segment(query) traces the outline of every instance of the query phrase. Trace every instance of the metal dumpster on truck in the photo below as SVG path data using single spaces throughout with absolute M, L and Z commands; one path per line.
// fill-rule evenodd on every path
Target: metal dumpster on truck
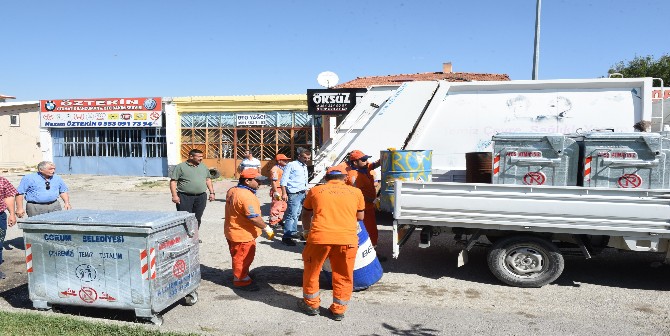
M 597 187 L 631 189 L 670 189 L 670 160 L 668 160 L 668 140 L 665 136 L 658 133 L 651 133 L 639 132 L 637 133 L 591 133 L 585 134 L 584 141 L 585 150 L 583 167 L 584 171 L 584 187 Z
M 493 176 L 493 184 L 539 185 L 560 186 L 576 186 L 578 183 L 581 135 L 568 135 L 553 133 L 501 133 L 491 137 L 494 143 Z
M 30 299 L 37 310 L 48 310 L 54 305 L 71 305 L 133 310 L 138 318 L 148 320 L 157 325 L 162 324 L 161 311 L 184 297 L 187 305 L 191 305 L 198 301 L 197 290 L 201 277 L 200 270 L 197 220 L 193 214 L 185 212 L 86 210 L 71 210 L 54 212 L 29 218 L 18 224 L 24 233 Z

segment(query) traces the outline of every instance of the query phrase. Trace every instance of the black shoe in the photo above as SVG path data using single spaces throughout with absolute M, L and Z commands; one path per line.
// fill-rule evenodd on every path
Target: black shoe
M 333 320 L 338 321 L 342 321 L 344 317 L 344 314 L 340 314 L 332 313 L 332 312 L 331 310 Z
M 249 285 L 243 286 L 238 286 L 232 287 L 236 290 L 239 290 L 251 292 L 259 291 L 260 289 L 260 287 L 254 282 Z
M 313 308 L 307 305 L 307 303 L 302 299 L 297 300 L 297 305 L 300 310 L 301 311 L 307 315 L 312 316 L 318 315 L 319 313 L 319 309 L 317 308 Z
M 386 257 L 381 255 L 377 255 L 377 260 L 378 258 L 379 262 L 385 262 L 389 259 Z
M 302 235 L 296 232 L 291 232 L 293 233 L 286 234 L 285 233 L 284 238 L 299 239 L 303 236 Z
M 282 238 L 282 243 L 288 246 L 296 246 L 296 242 L 291 238 Z

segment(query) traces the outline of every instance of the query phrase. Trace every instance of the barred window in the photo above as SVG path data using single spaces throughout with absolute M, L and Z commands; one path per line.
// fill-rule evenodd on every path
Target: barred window
M 311 126 L 313 116 L 309 115 L 303 111 L 261 111 L 259 112 L 219 112 L 197 113 L 184 113 L 180 114 L 182 128 L 181 133 L 181 156 L 185 159 L 189 150 L 196 148 L 204 151 L 206 159 L 236 159 L 241 160 L 245 151 L 250 150 L 256 158 L 266 161 L 272 160 L 276 154 L 281 153 L 295 158 L 297 147 L 310 148 L 313 140 Z M 237 114 L 258 114 L 265 113 L 265 126 L 236 126 Z M 321 132 L 320 124 L 322 120 L 318 116 L 315 120 L 315 144 L 320 146 Z
M 165 129 L 98 129 L 96 130 L 84 129 L 63 130 L 63 138 L 62 143 L 58 142 L 54 144 L 62 148 L 56 148 L 56 155 L 80 157 L 88 156 L 109 157 L 143 157 L 145 153 L 147 157 L 166 157 L 167 147 L 165 135 Z

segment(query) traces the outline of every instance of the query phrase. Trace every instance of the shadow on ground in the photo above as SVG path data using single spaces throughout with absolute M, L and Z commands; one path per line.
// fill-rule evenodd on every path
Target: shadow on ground
M 128 322 L 148 323 L 146 320 L 136 318 L 134 310 L 114 309 L 103 308 L 87 306 L 65 305 L 60 305 L 56 304 L 51 306 L 53 311 L 69 315 L 84 316 L 88 317 L 112 320 Z M 12 307 L 22 309 L 34 309 L 29 296 L 28 284 L 24 284 L 0 293 L 0 297 L 10 304 Z M 184 304 L 184 299 L 180 299 L 160 313 L 165 313 L 180 304 Z
M 622 251 L 607 248 L 603 253 L 590 259 L 572 256 L 565 256 L 565 267 L 563 273 L 553 284 L 562 286 L 579 287 L 581 282 L 603 286 L 632 289 L 653 290 L 670 290 L 670 283 L 664 280 L 670 277 L 670 265 L 662 264 L 664 254 Z M 457 267 L 457 261 L 459 249 L 455 245 L 451 235 L 443 234 L 433 238 L 429 248 L 418 248 L 418 234 L 415 232 L 402 249 L 398 259 L 391 258 L 392 231 L 385 230 L 380 232 L 379 244 L 377 253 L 389 256 L 388 261 L 381 264 L 385 273 L 394 273 L 415 274 L 432 279 L 437 279 L 445 277 L 486 284 L 506 286 L 490 273 L 486 259 L 487 247 L 474 247 L 469 253 L 469 261 L 465 266 Z
M 235 296 L 227 295 L 220 295 L 214 298 L 220 300 L 235 300 L 240 298 L 253 301 L 257 301 L 278 308 L 293 311 L 297 310 L 296 303 L 299 297 L 285 293 L 287 292 L 302 293 L 302 269 L 277 266 L 263 266 L 252 269 L 250 273 L 251 278 L 259 285 L 260 290 L 256 292 L 249 292 L 237 289 L 232 285 L 233 271 L 229 269 L 222 270 L 205 265 L 201 265 L 201 272 L 202 280 L 211 282 L 218 285 L 232 289 Z M 331 286 L 322 275 L 320 283 L 321 289 L 330 289 Z
M 382 323 L 382 327 L 386 329 L 388 333 L 387 335 L 417 336 L 432 336 L 441 335 L 442 333 L 440 330 L 432 329 L 424 327 L 422 324 L 416 324 L 412 325 L 410 329 L 400 329 L 393 326 L 387 323 Z M 379 334 L 373 334 L 370 336 L 382 336 Z

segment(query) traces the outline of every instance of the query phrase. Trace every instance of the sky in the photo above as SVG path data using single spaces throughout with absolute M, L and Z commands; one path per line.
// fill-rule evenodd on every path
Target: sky
M 504 73 L 514 80 L 526 80 L 532 77 L 536 0 L 342 0 L 336 1 L 308 0 L 259 1 L 91 0 L 2 0 L 0 11 L 0 94 L 15 96 L 17 101 L 75 98 L 166 97 L 280 94 L 304 94 L 307 89 L 321 88 L 315 78 L 323 71 L 334 71 L 343 83 L 358 77 L 442 71 L 442 63 L 452 62 L 454 72 Z M 670 52 L 670 36 L 667 22 L 670 12 L 670 0 L 542 0 L 539 79 L 599 78 L 606 75 L 612 64 L 651 54 L 657 58 Z

